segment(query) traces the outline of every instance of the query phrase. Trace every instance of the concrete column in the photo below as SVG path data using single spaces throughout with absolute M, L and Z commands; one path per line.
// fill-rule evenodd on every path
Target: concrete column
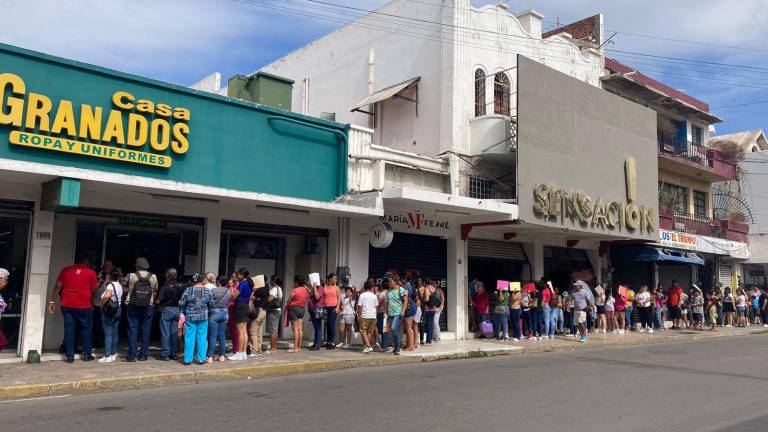
M 531 279 L 533 281 L 537 281 L 544 276 L 544 245 L 542 241 L 538 240 L 534 240 L 533 242 L 523 243 L 524 250 L 530 262 L 533 273 Z
M 204 251 L 203 272 L 212 272 L 215 274 L 219 274 L 219 263 L 221 243 L 221 217 L 217 215 L 210 216 L 205 219 L 205 227 L 204 242 L 203 249 Z
M 20 352 L 23 360 L 26 361 L 28 352 L 33 349 L 42 355 L 43 343 L 44 325 L 47 312 L 47 305 L 52 244 L 54 219 L 54 213 L 39 210 L 39 200 L 35 206 L 35 210 L 32 224 L 31 241 L 26 299 L 23 310 L 22 335 L 20 347 Z
M 457 340 L 461 340 L 465 339 L 467 328 L 468 299 L 467 280 L 467 260 L 466 243 L 458 235 L 447 239 L 448 256 L 447 269 L 448 273 L 447 278 L 447 299 L 445 311 L 447 313 L 448 331 L 454 333 Z

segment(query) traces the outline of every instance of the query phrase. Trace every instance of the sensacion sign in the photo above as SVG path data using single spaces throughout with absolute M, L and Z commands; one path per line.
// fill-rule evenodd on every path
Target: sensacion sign
M 0 125 L 10 126 L 9 142 L 14 145 L 165 168 L 172 166 L 171 154 L 182 155 L 189 151 L 190 109 L 139 98 L 128 92 L 118 90 L 112 94 L 112 109 L 82 103 L 78 108 L 70 100 L 62 99 L 55 101 L 46 95 L 28 91 L 24 79 L 12 73 L 0 73 Z
M 636 164 L 634 158 L 628 156 L 625 161 L 626 202 L 621 200 L 608 200 L 601 198 L 595 200 L 587 194 L 579 191 L 567 190 L 544 184 L 536 184 L 533 191 L 534 199 L 533 207 L 534 213 L 554 222 L 559 218 L 561 225 L 568 221 L 574 224 L 607 230 L 621 230 L 647 232 L 654 232 L 655 218 L 652 208 L 640 205 L 635 202 L 637 195 L 637 177 Z

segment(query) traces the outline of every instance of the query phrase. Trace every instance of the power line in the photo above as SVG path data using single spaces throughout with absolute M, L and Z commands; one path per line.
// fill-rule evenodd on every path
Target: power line
M 747 102 L 735 104 L 712 107 L 713 109 L 717 109 L 733 107 L 739 107 L 753 105 L 764 104 L 768 103 L 768 100 L 761 100 L 763 101 L 759 101 Z

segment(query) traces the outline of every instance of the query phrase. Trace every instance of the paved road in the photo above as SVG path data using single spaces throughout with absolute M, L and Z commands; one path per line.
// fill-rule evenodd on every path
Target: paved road
M 26 401 L 0 402 L 0 422 L 3 431 L 170 431 L 367 431 L 504 431 L 508 430 L 590 432 L 658 430 L 675 432 L 694 431 L 764 431 L 768 429 L 768 334 L 743 337 L 563 353 L 550 353 L 362 369 L 241 382 L 209 384 Z

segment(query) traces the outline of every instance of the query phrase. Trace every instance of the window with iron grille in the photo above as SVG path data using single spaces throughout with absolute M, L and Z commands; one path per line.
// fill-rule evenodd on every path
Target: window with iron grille
M 477 69 L 475 73 L 475 116 L 477 117 L 482 116 L 486 114 L 486 104 L 485 99 L 486 89 L 486 75 L 482 69 Z
M 706 210 L 707 196 L 708 194 L 705 192 L 693 190 L 694 216 L 698 218 L 706 218 L 707 216 Z
M 700 127 L 696 126 L 692 126 L 692 144 L 696 146 L 701 146 L 703 143 L 703 129 Z
M 688 205 L 688 188 L 663 182 L 661 192 L 667 197 L 664 199 L 671 201 L 671 203 L 676 215 L 685 215 L 689 214 Z
M 492 181 L 478 176 L 470 175 L 469 178 L 469 197 L 477 199 L 492 199 L 495 190 L 494 185 Z
M 494 113 L 509 116 L 510 114 L 510 89 L 511 87 L 509 77 L 504 73 L 496 73 L 494 79 Z

